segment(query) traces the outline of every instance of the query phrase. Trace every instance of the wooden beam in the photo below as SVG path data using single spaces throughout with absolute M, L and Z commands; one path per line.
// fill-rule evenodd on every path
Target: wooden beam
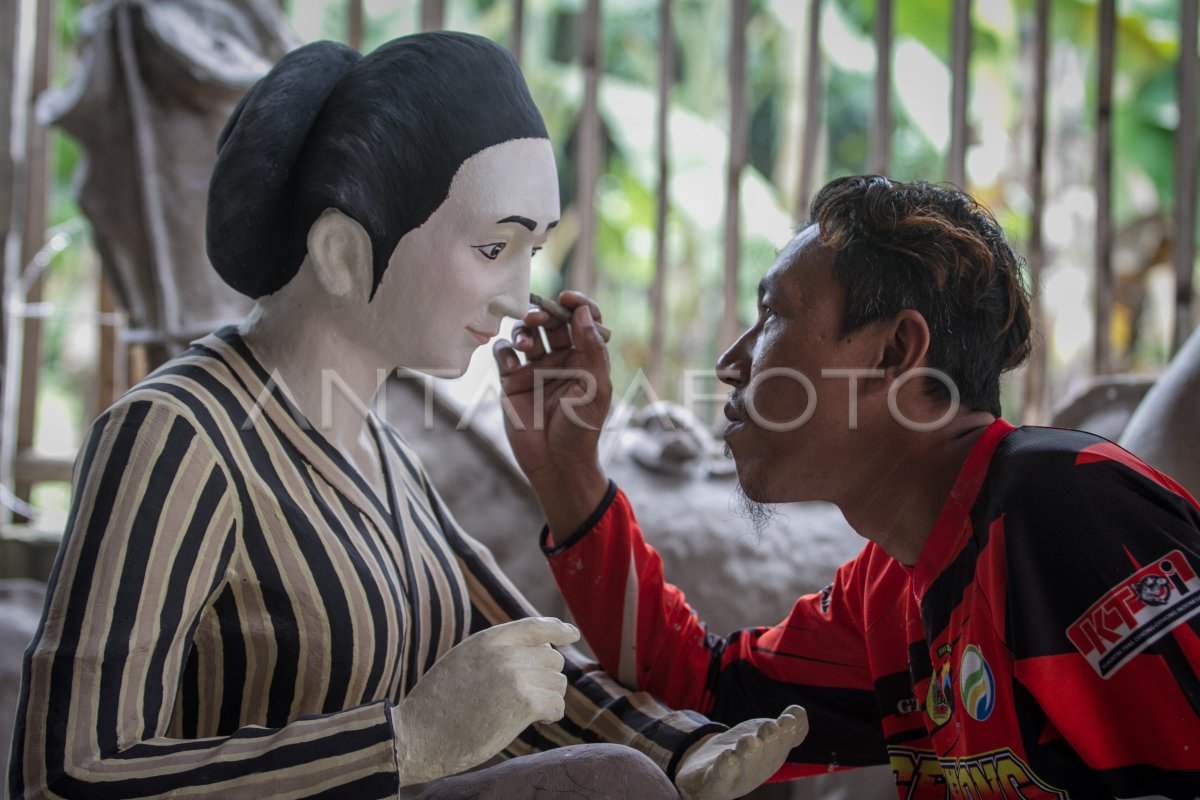
M 732 13 L 728 70 L 730 103 L 729 142 L 725 207 L 724 252 L 724 299 L 718 351 L 728 347 L 737 337 L 741 328 L 737 312 L 739 292 L 740 232 L 740 182 L 747 159 L 748 143 L 746 67 L 746 32 L 749 20 L 749 0 L 732 0 Z
M 821 66 L 820 31 L 822 0 L 810 0 L 809 9 L 804 76 L 805 87 L 803 129 L 794 219 L 799 223 L 806 219 L 813 192 L 818 159 L 817 152 L 821 131 L 823 100 L 823 79 Z
M 890 91 L 893 23 L 893 0 L 877 0 L 874 22 L 874 39 L 877 62 L 874 88 L 875 106 L 870 143 L 870 172 L 887 176 L 890 164 L 890 143 L 892 128 Z
M 953 13 L 951 67 L 952 80 L 951 109 L 951 134 L 947 173 L 949 182 L 961 188 L 966 188 L 965 161 L 969 132 L 967 113 L 972 28 L 971 23 L 972 0 L 955 0 Z
M 1046 111 L 1048 76 L 1050 12 L 1050 0 L 1036 0 L 1035 13 L 1032 140 L 1031 169 L 1029 176 L 1029 192 L 1031 200 L 1030 230 L 1026 253 L 1031 292 L 1031 318 L 1034 332 L 1030 360 L 1024 372 L 1025 381 L 1022 414 L 1022 421 L 1027 424 L 1043 424 L 1049 420 L 1046 399 L 1047 354 L 1043 325 L 1041 293 L 1041 275 L 1045 260 L 1043 217 L 1045 205 L 1045 185 Z
M 52 456 L 39 453 L 30 448 L 18 450 L 16 456 L 17 470 L 22 474 L 23 479 L 31 483 L 54 482 L 70 482 L 74 460 L 74 456 Z
M 595 193 L 601 167 L 602 153 L 602 132 L 598 98 L 600 74 L 600 25 L 601 17 L 600 0 L 587 0 L 581 26 L 581 65 L 585 80 L 583 102 L 576 139 L 577 196 L 576 205 L 580 221 L 579 237 L 576 243 L 571 273 L 572 287 L 589 295 L 595 294 L 595 246 L 596 216 Z
M 1114 281 L 1112 263 L 1113 232 L 1112 227 L 1112 118 L 1116 28 L 1116 0 L 1100 0 L 1098 41 L 1099 55 L 1096 119 L 1095 179 L 1096 187 L 1095 278 L 1095 318 L 1092 372 L 1098 376 L 1112 372 L 1111 333 L 1112 305 L 1114 298 Z
M 27 119 L 27 161 L 29 170 L 28 203 L 22 239 L 21 264 L 28 265 L 45 242 L 50 178 L 50 170 L 47 152 L 47 132 L 30 113 Z M 29 316 L 24 323 L 22 348 L 16 445 L 18 451 L 33 447 L 36 423 L 36 408 L 41 360 L 41 320 Z M 30 102 L 48 88 L 54 49 L 56 0 L 39 0 L 37 7 Z M 22 500 L 29 500 L 33 482 L 22 478 L 19 471 L 14 476 L 14 493 Z M 42 282 L 40 277 L 31 286 L 25 300 L 31 303 L 41 300 Z
M 522 64 L 525 20 L 525 0 L 512 0 L 512 7 L 509 46 L 510 51 L 519 64 Z
M 28 202 L 27 130 L 31 107 L 30 88 L 32 77 L 36 20 L 35 0 L 17 0 L 0 3 L 0 492 L 13 488 L 19 391 L 19 369 L 23 329 L 20 320 L 8 317 L 7 300 L 21 277 L 24 224 Z M 0 525 L 10 520 L 9 508 L 0 504 Z
M 445 5 L 444 0 L 421 0 L 421 31 L 433 31 L 442 30 L 445 25 Z
M 667 267 L 666 247 L 668 230 L 670 165 L 669 150 L 669 124 L 670 96 L 674 75 L 674 37 L 672 17 L 672 0 L 659 0 L 659 73 L 656 127 L 656 142 L 658 166 L 658 181 L 656 201 L 655 240 L 655 270 L 650 299 L 651 327 L 648 364 L 648 374 L 650 385 L 661 392 L 664 364 L 665 330 L 666 313 L 665 298 Z
M 349 0 L 347 7 L 347 44 L 356 50 L 361 50 L 363 45 L 364 25 L 364 15 L 363 0 Z
M 1171 353 L 1176 355 L 1194 328 L 1194 266 L 1196 251 L 1197 155 L 1197 97 L 1200 92 L 1200 62 L 1197 51 L 1198 0 L 1180 0 L 1180 50 L 1177 85 L 1179 120 L 1176 136 L 1175 167 L 1175 211 L 1173 245 L 1173 259 L 1176 279 L 1175 306 Z
M 99 354 L 97 371 L 98 387 L 96 398 L 97 407 L 90 416 L 96 417 L 116 401 L 127 388 L 127 356 L 120 338 L 121 329 L 106 322 L 114 317 L 118 309 L 117 298 L 102 270 L 97 256 L 94 263 L 98 286 L 98 308 L 101 321 L 98 331 Z

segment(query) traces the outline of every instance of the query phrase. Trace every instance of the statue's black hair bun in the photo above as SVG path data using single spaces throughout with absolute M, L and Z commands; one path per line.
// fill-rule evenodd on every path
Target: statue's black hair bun
M 289 236 L 293 217 L 289 185 L 312 125 L 342 76 L 363 57 L 354 49 L 332 42 L 316 42 L 291 51 L 241 99 L 218 139 L 218 155 L 209 186 L 206 229 L 207 250 L 210 261 L 226 283 L 252 299 L 275 291 L 292 278 L 300 265 L 289 262 L 279 243 Z

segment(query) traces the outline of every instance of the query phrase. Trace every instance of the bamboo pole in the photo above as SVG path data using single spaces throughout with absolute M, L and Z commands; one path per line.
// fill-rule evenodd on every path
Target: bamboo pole
M 27 118 L 28 203 L 22 239 L 21 264 L 28 265 L 45 242 L 49 188 L 49 166 L 46 131 L 30 113 Z M 36 409 L 41 359 L 42 329 L 40 320 L 26 317 L 23 334 L 15 456 L 19 459 L 23 451 L 32 451 L 35 437 Z M 54 47 L 56 0 L 38 0 L 36 19 L 31 101 L 48 88 Z M 18 474 L 14 476 L 14 492 L 18 498 L 28 502 L 33 483 Z M 24 300 L 28 303 L 40 302 L 43 282 L 40 278 L 32 284 Z
M 444 29 L 445 7 L 444 0 L 422 0 L 420 9 L 421 13 L 421 31 L 436 31 Z
M 1047 356 L 1045 338 L 1042 334 L 1043 318 L 1040 282 L 1045 259 L 1043 220 L 1045 201 L 1045 187 L 1046 111 L 1048 76 L 1050 14 L 1050 0 L 1036 0 L 1035 10 L 1032 147 L 1029 186 L 1031 201 L 1030 233 L 1026 251 L 1031 293 L 1031 319 L 1034 333 L 1030 360 L 1025 371 L 1024 399 L 1022 418 L 1028 424 L 1039 424 L 1046 421 L 1046 388 Z
M 1197 96 L 1200 91 L 1200 61 L 1197 50 L 1198 0 L 1180 0 L 1180 52 L 1177 88 L 1178 95 L 1179 121 L 1176 136 L 1175 212 L 1173 257 L 1176 279 L 1175 308 L 1171 354 L 1176 354 L 1190 334 L 1194 325 L 1193 314 L 1197 187 Z
M 967 106 L 972 32 L 971 25 L 972 0 L 955 0 L 952 27 L 952 45 L 951 72 L 953 80 L 951 98 L 951 134 L 947 173 L 949 182 L 961 188 L 966 188 L 965 161 L 968 136 Z
M 822 0 L 810 0 L 806 49 L 806 59 L 804 76 L 805 86 L 805 100 L 803 128 L 795 210 L 794 217 L 797 222 L 803 222 L 807 217 L 812 195 L 817 164 L 817 150 L 821 132 L 823 97 L 823 83 L 821 67 L 820 38 L 820 27 Z
M 670 91 L 673 84 L 674 66 L 674 35 L 672 17 L 672 0 L 659 0 L 659 74 L 656 137 L 658 172 L 655 231 L 656 239 L 654 276 L 650 299 L 651 325 L 648 365 L 650 386 L 661 392 L 664 363 L 666 309 L 665 300 L 667 265 L 667 234 L 669 207 L 669 183 L 670 177 L 669 132 Z
M 600 70 L 600 0 L 587 0 L 581 27 L 581 64 L 585 79 L 583 103 L 576 140 L 577 190 L 576 203 L 580 221 L 580 230 L 572 264 L 572 283 L 576 289 L 590 295 L 595 294 L 595 245 L 596 217 L 595 192 L 601 166 L 601 123 L 598 105 Z
M 512 0 L 511 23 L 509 45 L 510 51 L 520 65 L 522 62 L 525 20 L 525 0 Z
M 874 40 L 877 60 L 875 80 L 875 112 L 871 131 L 870 152 L 870 171 L 885 176 L 889 169 L 890 156 L 891 120 L 891 99 L 890 94 L 891 72 L 893 0 L 877 0 L 874 22 Z
M 347 44 L 356 50 L 362 50 L 364 26 L 364 17 L 363 0 L 349 0 L 347 7 Z
M 1112 154 L 1112 109 L 1116 21 L 1116 0 L 1100 0 L 1099 15 L 1099 59 L 1098 72 L 1095 169 L 1096 174 L 1095 297 L 1095 330 L 1092 371 L 1099 376 L 1112 371 L 1111 335 L 1112 304 L 1114 297 L 1114 284 L 1112 264 L 1112 250 L 1113 238 L 1111 212 Z
M 729 58 L 730 134 L 725 207 L 724 271 L 724 302 L 720 330 L 720 349 L 727 347 L 735 340 L 740 330 L 737 308 L 739 291 L 740 225 L 740 183 L 747 157 L 746 30 L 749 18 L 749 0 L 733 0 Z

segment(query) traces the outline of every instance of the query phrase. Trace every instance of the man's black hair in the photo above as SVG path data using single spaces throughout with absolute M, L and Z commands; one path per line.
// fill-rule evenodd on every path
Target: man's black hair
M 1031 320 L 1028 293 L 1021 276 L 1022 261 L 1012 249 L 991 212 L 957 187 L 924 182 L 900 183 L 875 175 L 838 178 L 821 189 L 811 204 L 810 220 L 818 226 L 818 240 L 833 251 L 833 274 L 846 293 L 841 330 L 842 336 L 910 308 L 922 313 L 930 329 L 929 365 L 947 375 L 957 386 L 963 406 L 1000 416 L 999 381 L 1001 374 L 1022 364 L 1030 353 Z M 949 390 L 941 381 L 929 379 L 926 384 L 931 394 L 949 400 Z

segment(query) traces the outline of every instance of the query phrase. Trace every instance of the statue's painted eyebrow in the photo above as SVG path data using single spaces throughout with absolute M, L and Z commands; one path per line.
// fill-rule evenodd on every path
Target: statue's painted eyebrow
M 505 218 L 498 221 L 497 224 L 512 223 L 516 223 L 521 225 L 526 228 L 531 232 L 535 231 L 537 227 L 537 223 L 533 220 L 519 215 L 514 215 Z M 546 231 L 548 232 L 559 224 L 559 220 L 555 220 L 547 225 Z
M 537 222 L 522 216 L 514 215 L 505 218 L 498 221 L 497 224 L 512 223 L 514 222 L 519 224 L 526 228 L 532 233 L 537 227 Z

